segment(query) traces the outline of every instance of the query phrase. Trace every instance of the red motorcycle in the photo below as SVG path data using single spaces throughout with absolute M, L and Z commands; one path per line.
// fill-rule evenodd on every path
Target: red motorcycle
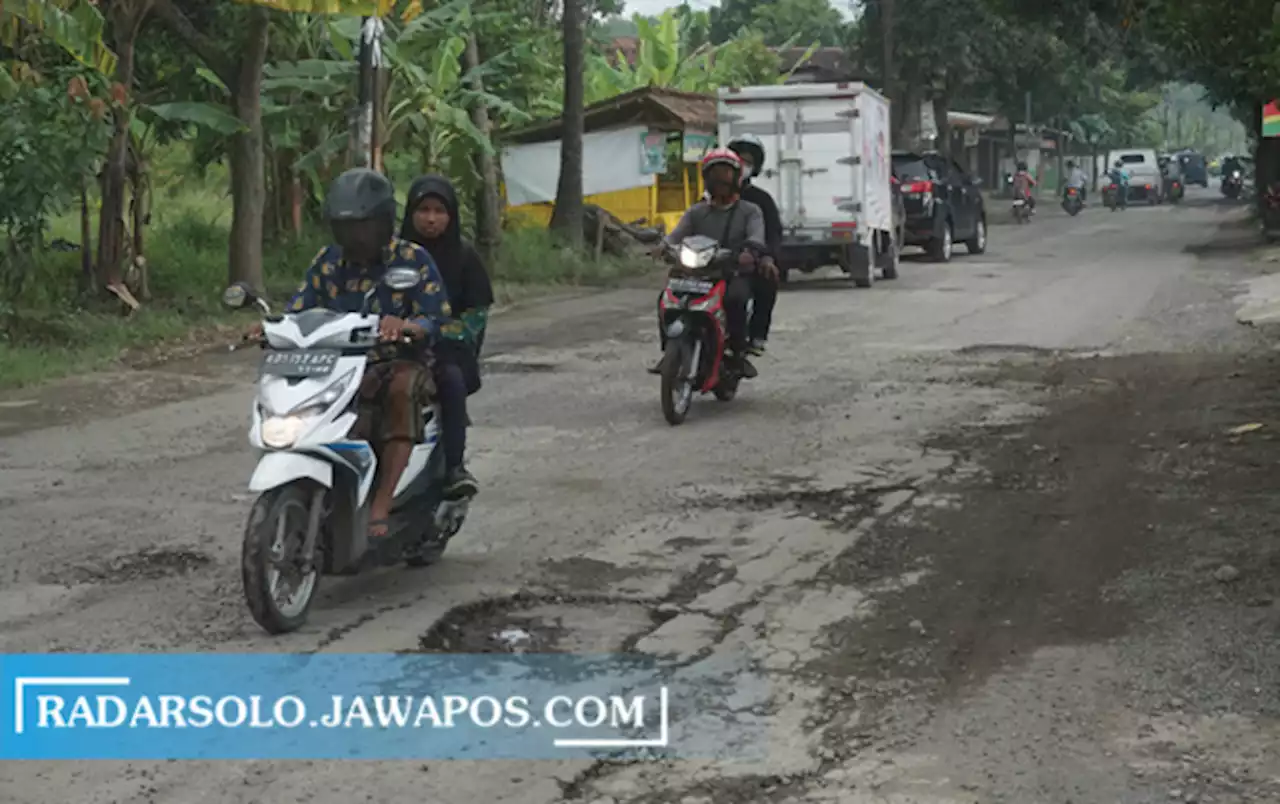
M 1078 214 L 1082 209 L 1083 205 L 1079 189 L 1075 187 L 1067 187 L 1062 204 L 1063 208 L 1069 215 L 1074 216 Z
M 673 427 L 685 421 L 694 393 L 713 393 L 718 400 L 727 402 L 735 397 L 742 375 L 724 362 L 728 333 L 724 301 L 728 278 L 737 267 L 734 252 L 721 248 L 715 239 L 704 236 L 692 236 L 668 250 L 667 257 L 673 263 L 659 305 L 660 322 L 665 334 L 664 354 L 659 369 L 661 380 L 661 400 L 664 417 Z

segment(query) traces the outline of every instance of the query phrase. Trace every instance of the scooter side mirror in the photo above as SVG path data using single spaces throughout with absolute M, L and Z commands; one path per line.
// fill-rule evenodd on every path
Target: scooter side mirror
M 241 281 L 232 284 L 224 290 L 221 301 L 224 307 L 231 309 L 242 309 L 255 303 L 258 299 L 251 286 L 246 282 Z

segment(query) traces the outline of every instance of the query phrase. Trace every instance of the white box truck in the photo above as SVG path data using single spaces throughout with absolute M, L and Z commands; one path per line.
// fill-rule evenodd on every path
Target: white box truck
M 764 169 L 754 182 L 772 195 L 779 208 L 784 231 L 782 254 L 776 256 L 784 275 L 794 269 L 808 273 L 825 265 L 838 265 L 860 288 L 872 285 L 878 267 L 886 278 L 896 277 L 898 250 L 893 234 L 895 230 L 891 178 L 890 102 L 875 90 L 859 82 L 721 88 L 719 92 L 718 141 L 724 146 L 736 135 L 749 133 L 758 136 L 767 148 Z

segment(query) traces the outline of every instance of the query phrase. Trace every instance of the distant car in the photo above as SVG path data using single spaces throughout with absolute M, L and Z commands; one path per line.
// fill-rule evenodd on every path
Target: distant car
M 923 247 L 936 262 L 950 262 L 955 242 L 963 242 L 971 254 L 984 253 L 987 243 L 987 224 L 984 201 L 980 189 L 981 181 L 969 175 L 956 163 L 936 153 L 921 154 L 902 151 L 892 153 L 892 173 L 900 182 L 905 218 L 903 244 Z
M 1119 160 L 1129 174 L 1128 200 L 1131 202 L 1135 200 L 1144 201 L 1154 205 L 1163 201 L 1163 184 L 1156 151 L 1152 149 L 1129 148 L 1112 150 L 1108 153 L 1107 162 L 1109 167 Z

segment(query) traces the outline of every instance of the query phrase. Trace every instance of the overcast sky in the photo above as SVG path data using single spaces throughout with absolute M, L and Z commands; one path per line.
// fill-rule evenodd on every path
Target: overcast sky
M 672 1 L 668 0 L 624 0 L 625 4 L 624 13 L 628 18 L 632 14 L 657 15 L 667 8 L 680 5 L 679 0 Z M 719 4 L 714 0 L 689 0 L 690 5 L 696 9 L 705 10 Z M 831 3 L 847 18 L 851 16 L 849 8 L 850 0 L 837 0 Z

